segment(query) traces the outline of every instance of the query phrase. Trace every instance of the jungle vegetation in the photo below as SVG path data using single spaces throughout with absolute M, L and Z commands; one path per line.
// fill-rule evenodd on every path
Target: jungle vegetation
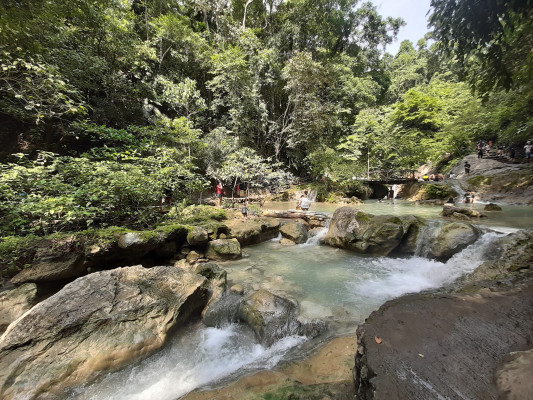
M 0 5 L 0 236 L 50 233 L 113 225 L 146 227 L 165 220 L 157 206 L 164 190 L 170 187 L 179 206 L 197 201 L 199 194 L 220 179 L 230 190 L 239 182 L 275 187 L 296 177 L 326 178 L 330 187 L 354 193 L 362 188 L 351 178 L 371 169 L 412 168 L 429 161 L 441 169 L 473 150 L 477 140 L 490 140 L 520 149 L 533 132 L 533 62 L 532 0 L 433 0 L 429 15 L 432 32 L 415 44 L 405 40 L 396 55 L 384 51 L 405 22 L 380 15 L 374 5 L 354 0 L 5 0 Z

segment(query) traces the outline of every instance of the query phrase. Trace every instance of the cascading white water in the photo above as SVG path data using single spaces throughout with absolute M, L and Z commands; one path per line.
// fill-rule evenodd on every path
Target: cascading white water
M 300 247 L 315 246 L 319 245 L 324 237 L 325 237 L 329 229 L 331 219 L 327 219 L 325 222 L 325 227 L 324 227 L 314 235 L 308 238 L 308 240 L 304 243 L 299 245 Z
M 395 298 L 407 293 L 416 293 L 424 290 L 435 289 L 451 283 L 461 276 L 474 271 L 485 259 L 493 244 L 503 234 L 491 233 L 486 233 L 478 241 L 444 263 L 416 256 L 406 259 L 387 258 L 383 257 L 372 261 L 373 268 L 376 272 L 366 277 L 365 281 L 357 281 L 349 283 L 353 292 L 359 296 L 369 296 L 380 302 Z
M 306 338 L 295 336 L 285 337 L 268 348 L 256 343 L 253 334 L 242 327 L 234 324 L 219 328 L 208 328 L 199 324 L 191 327 L 161 351 L 136 365 L 108 375 L 100 382 L 80 388 L 70 395 L 70 399 L 89 400 L 174 400 L 196 388 L 209 384 L 238 372 L 244 374 L 248 371 L 260 368 L 273 368 L 290 349 L 302 343 Z
M 456 199 L 454 200 L 458 203 L 462 203 L 466 192 L 467 191 L 463 190 L 459 183 L 456 181 L 452 181 L 451 184 L 452 188 L 456 191 L 458 195 Z
M 315 203 L 316 202 L 317 192 L 316 190 L 309 190 L 307 197 L 311 203 Z
M 330 322 L 336 328 L 331 334 L 351 333 L 374 310 L 386 301 L 405 294 L 438 288 L 473 270 L 482 263 L 492 244 L 501 235 L 494 233 L 486 233 L 476 242 L 444 263 L 431 260 L 418 256 L 407 258 L 394 258 L 363 256 L 326 246 L 317 246 L 313 241 L 303 245 L 286 247 L 275 241 L 269 241 L 247 248 L 248 258 L 224 264 L 230 282 L 240 282 L 249 290 L 267 289 L 277 294 L 297 300 L 300 304 L 302 316 L 321 319 Z M 161 351 L 136 365 L 106 376 L 99 382 L 78 389 L 70 395 L 69 399 L 93 400 L 152 399 L 165 400 L 176 399 L 194 389 L 223 382 L 230 378 L 246 374 L 253 370 L 272 368 L 294 348 L 302 344 L 307 338 L 296 336 L 288 336 L 267 347 L 258 344 L 250 330 L 236 323 L 220 328 L 208 328 L 199 323 L 182 332 Z

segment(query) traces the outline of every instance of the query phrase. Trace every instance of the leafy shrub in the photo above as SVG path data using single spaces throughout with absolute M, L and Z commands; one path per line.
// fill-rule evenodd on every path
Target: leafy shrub
M 449 187 L 444 185 L 429 184 L 425 186 L 428 197 L 432 199 L 443 199 L 451 197 L 455 197 L 457 195 L 455 191 Z
M 184 208 L 177 216 L 176 214 L 176 219 L 183 223 L 187 224 L 202 223 L 214 221 L 221 221 L 227 219 L 227 214 L 226 210 L 211 206 L 201 205 L 195 205 Z

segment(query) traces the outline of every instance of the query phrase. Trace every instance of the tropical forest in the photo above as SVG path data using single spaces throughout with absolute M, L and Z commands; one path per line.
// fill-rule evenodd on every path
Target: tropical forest
M 380 12 L 379 1 L 341 0 L 1 0 L 0 9 L 0 399 L 148 399 L 152 400 L 239 399 L 527 399 L 531 394 L 530 374 L 533 368 L 533 0 L 430 0 L 426 13 L 427 33 L 416 42 L 404 39 L 393 54 L 388 50 L 408 23 Z M 416 1 L 401 2 L 420 9 Z

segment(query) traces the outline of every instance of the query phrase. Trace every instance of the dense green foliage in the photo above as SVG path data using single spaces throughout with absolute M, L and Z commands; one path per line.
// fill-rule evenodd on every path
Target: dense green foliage
M 119 224 L 139 228 L 163 221 L 158 202 L 166 189 L 172 189 L 178 210 L 221 179 L 228 195 L 241 183 L 241 188 L 284 185 L 294 176 L 312 176 L 317 183 L 326 178 L 320 192 L 331 190 L 351 194 L 365 191 L 353 177 L 364 175 L 370 169 L 410 168 L 431 161 L 440 168 L 473 150 L 475 142 L 481 139 L 513 145 L 520 150 L 533 131 L 531 0 L 493 0 L 482 6 L 474 0 L 446 1 L 434 0 L 431 21 L 437 42 L 429 46 L 425 38 L 416 45 L 406 41 L 395 56 L 384 53 L 384 46 L 392 41 L 403 21 L 379 16 L 374 5 L 356 0 L 227 1 L 123 0 L 88 1 L 4 0 L 0 5 L 0 234 L 37 234 Z M 459 23 L 467 17 L 470 29 Z

